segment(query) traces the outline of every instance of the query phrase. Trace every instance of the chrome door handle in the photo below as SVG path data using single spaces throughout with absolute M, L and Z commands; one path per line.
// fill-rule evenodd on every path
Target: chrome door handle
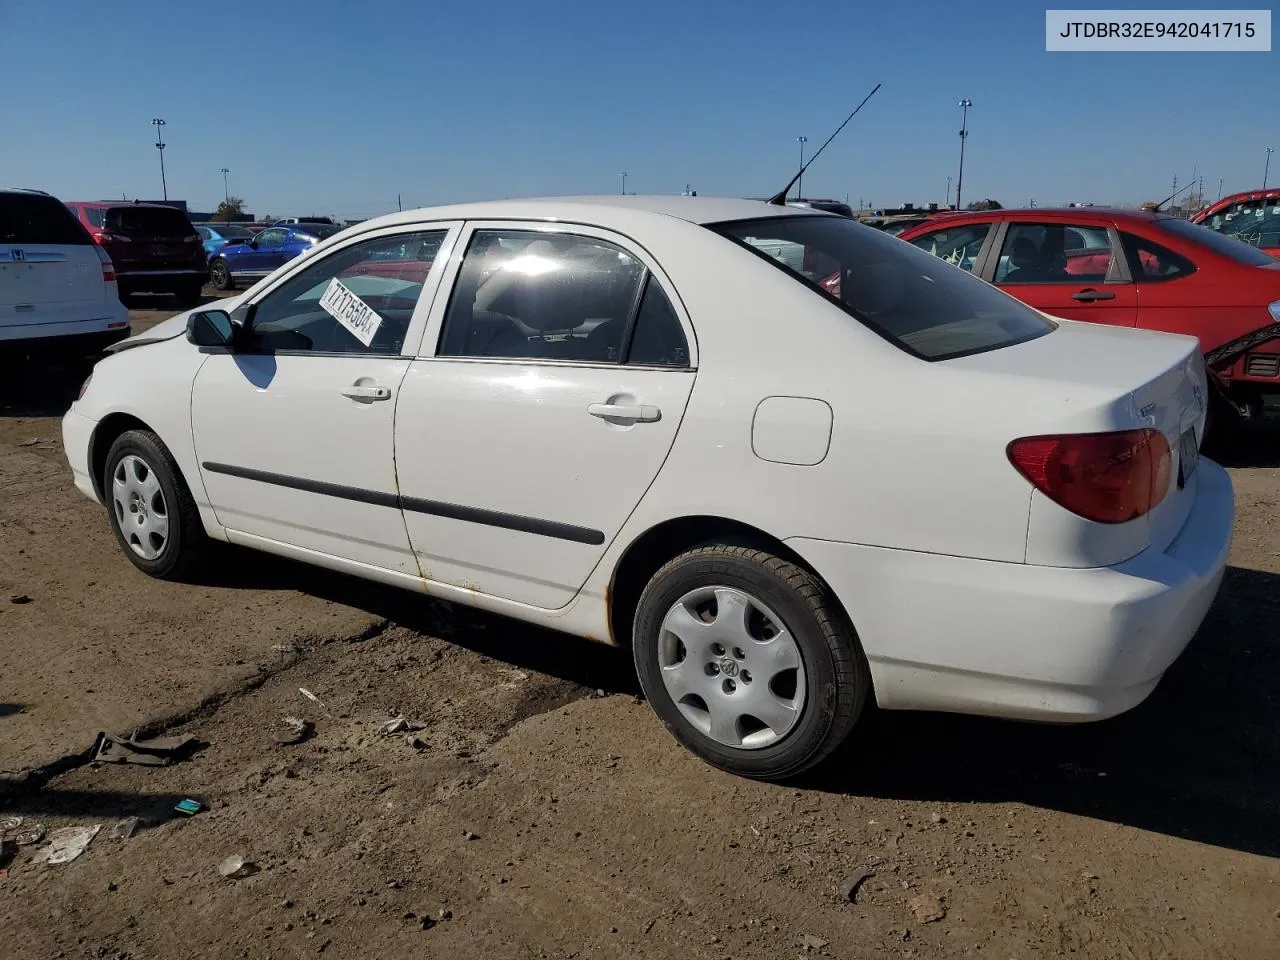
M 650 405 L 629 405 L 602 403 L 593 403 L 588 406 L 587 410 L 590 415 L 604 419 L 623 420 L 638 422 L 654 422 L 660 420 L 661 416 L 660 408 Z
M 368 402 L 386 400 L 390 398 L 391 392 L 389 388 L 381 386 L 352 385 L 342 388 L 342 395 L 352 399 Z

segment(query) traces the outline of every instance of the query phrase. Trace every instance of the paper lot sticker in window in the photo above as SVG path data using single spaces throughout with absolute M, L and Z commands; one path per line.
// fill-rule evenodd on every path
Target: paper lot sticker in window
M 351 290 L 334 277 L 329 283 L 319 302 L 320 306 L 333 317 L 365 346 L 369 347 L 382 322 L 380 315 L 364 302 Z

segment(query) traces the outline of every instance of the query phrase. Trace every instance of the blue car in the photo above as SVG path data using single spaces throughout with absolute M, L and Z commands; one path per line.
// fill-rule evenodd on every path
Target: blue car
M 242 280 L 251 283 L 266 276 L 282 265 L 321 241 L 339 232 L 341 228 L 333 225 L 308 223 L 290 226 L 274 226 L 263 230 L 246 241 L 229 242 L 209 260 L 210 283 L 218 290 L 232 290 Z
M 212 259 L 227 243 L 238 240 L 247 240 L 252 238 L 253 232 L 238 224 L 211 223 L 195 223 L 194 227 L 201 237 L 207 258 Z

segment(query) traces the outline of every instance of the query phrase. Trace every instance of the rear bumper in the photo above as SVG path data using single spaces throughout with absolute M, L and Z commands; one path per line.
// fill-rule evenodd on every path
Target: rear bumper
M 119 317 L 78 323 L 31 325 L 33 326 L 0 328 L 0 355 L 34 359 L 80 357 L 91 357 L 102 353 L 106 348 L 130 335 L 127 312 L 122 305 Z M 123 325 L 107 329 L 107 323 Z
M 1221 584 L 1232 533 L 1234 499 L 1229 476 L 1207 459 L 1197 469 L 1197 495 L 1185 524 L 1167 548 L 1152 548 L 1113 567 L 1078 569 L 995 562 L 804 539 L 788 541 L 831 585 L 849 612 L 867 655 L 879 704 L 884 708 L 939 710 L 1034 720 L 1075 721 L 1102 719 L 1135 707 L 1149 694 L 1198 629 Z

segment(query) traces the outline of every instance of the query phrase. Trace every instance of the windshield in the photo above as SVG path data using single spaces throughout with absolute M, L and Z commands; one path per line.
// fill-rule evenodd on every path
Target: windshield
M 973 276 L 884 233 L 843 218 L 796 216 L 716 224 L 710 228 L 752 250 L 837 304 L 889 341 L 925 360 L 941 360 L 1000 348 L 1042 336 L 1055 326 L 1033 310 Z
M 1209 248 L 1214 252 L 1245 265 L 1265 266 L 1275 264 L 1276 260 L 1265 252 L 1235 238 L 1222 234 L 1202 225 L 1175 218 L 1166 218 L 1155 221 L 1160 229 Z

